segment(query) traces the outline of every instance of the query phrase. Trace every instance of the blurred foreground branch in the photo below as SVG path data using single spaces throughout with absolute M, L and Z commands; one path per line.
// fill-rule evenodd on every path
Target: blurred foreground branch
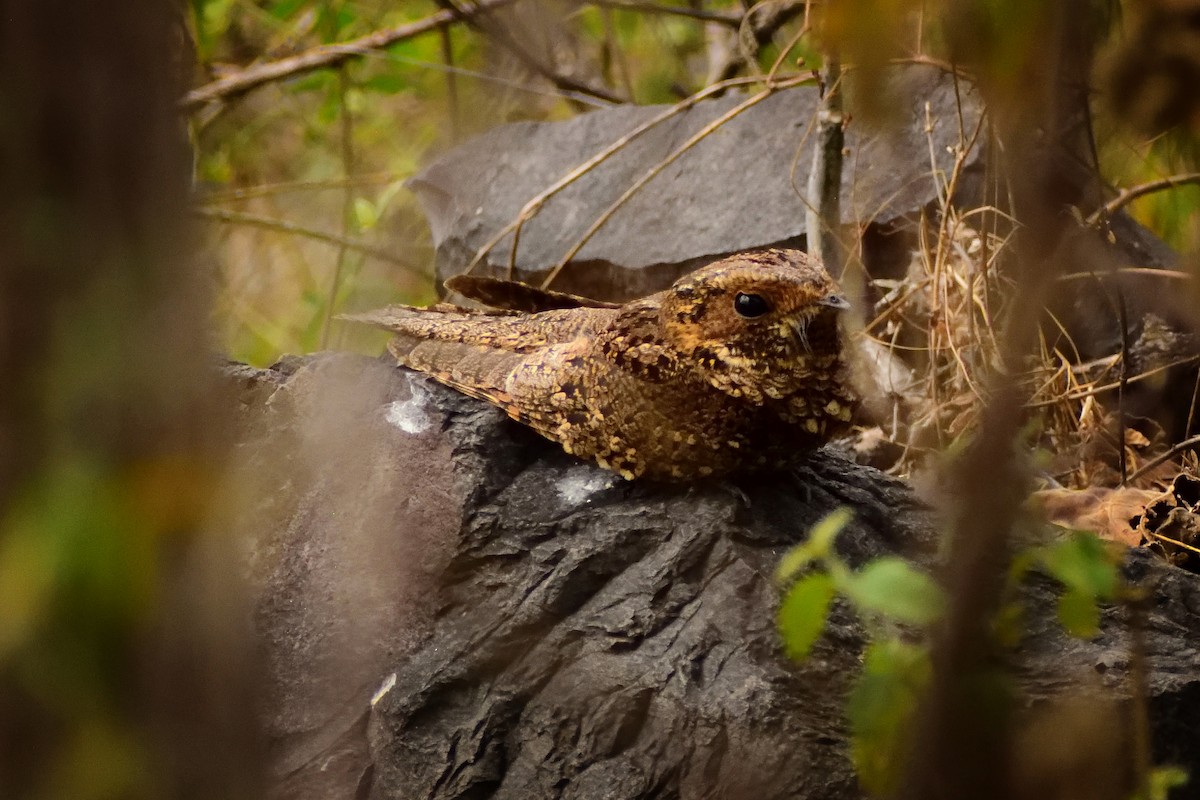
M 1095 188 L 1094 176 L 1081 176 L 1070 168 L 1078 163 L 1085 138 L 1077 122 L 1086 116 L 1086 89 L 1092 54 L 1091 30 L 1079 23 L 1091 13 L 1086 0 L 1073 0 L 1031 10 L 1018 34 L 1026 38 L 1024 59 L 1017 66 L 995 58 L 980 35 L 994 20 L 986 3 L 957 5 L 948 20 L 956 61 L 976 68 L 1003 147 L 1002 181 L 1019 227 L 1014 242 L 1016 293 L 1000 342 L 1000 357 L 977 434 L 952 472 L 950 545 L 945 573 L 952 605 L 934 646 L 932 678 L 902 796 L 927 800 L 956 800 L 963 797 L 1002 800 L 1013 799 L 1020 765 L 1013 758 L 1016 729 L 1007 678 L 992 623 L 1000 609 L 1014 532 L 1021 523 L 1023 503 L 1032 485 L 1028 464 L 1020 455 L 1021 406 L 1027 399 L 1015 377 L 1037 345 L 1039 314 L 1058 275 L 1079 268 L 1080 245 L 1068 235 L 1073 228 L 1066 210 Z
M 703 9 L 686 6 L 667 5 L 639 0 L 588 0 L 587 4 L 603 8 L 659 15 L 677 15 L 708 22 L 713 22 L 735 28 L 741 25 L 744 18 L 743 14 Z
M 251 664 L 236 573 L 226 568 L 235 558 L 198 559 L 198 549 L 218 541 L 206 536 L 231 425 L 210 364 L 208 276 L 200 270 L 186 223 L 191 159 L 176 105 L 181 86 L 175 43 L 183 38 L 174 2 L 131 0 L 95 10 L 63 4 L 0 0 L 0 147 L 7 156 L 0 179 L 0 506 L 0 798 L 261 798 Z

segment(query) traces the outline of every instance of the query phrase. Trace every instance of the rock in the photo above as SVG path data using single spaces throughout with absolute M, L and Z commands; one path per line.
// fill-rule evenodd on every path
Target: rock
M 258 503 L 243 524 L 254 539 L 248 563 L 258 594 L 256 621 L 267 666 L 262 710 L 273 745 L 277 798 L 614 798 L 715 796 L 837 799 L 862 797 L 849 763 L 842 703 L 866 637 L 849 609 L 835 604 L 828 630 L 804 665 L 782 656 L 773 623 L 779 594 L 771 578 L 778 560 L 822 515 L 846 504 L 856 516 L 837 544 L 851 565 L 893 552 L 929 565 L 936 548 L 935 521 L 904 484 L 827 448 L 812 455 L 790 475 L 677 487 L 628 482 L 571 457 L 494 409 L 384 362 L 348 355 L 317 355 L 258 373 L 257 410 L 246 415 L 238 487 Z M 1200 771 L 1200 758 L 1179 726 L 1200 720 L 1198 578 L 1134 551 L 1129 574 L 1155 590 L 1146 631 L 1158 755 Z M 1128 697 L 1128 636 L 1120 610 L 1107 611 L 1103 634 L 1091 643 L 1069 639 L 1053 621 L 1054 588 L 1044 581 L 1031 587 L 1029 633 L 1017 654 L 1019 675 L 1031 702 L 1053 697 L 1082 673 L 1097 675 L 1115 698 Z M 247 391 L 248 370 L 240 367 L 231 378 Z
M 817 107 L 817 88 L 809 85 L 779 91 L 730 120 L 667 167 L 614 214 L 555 282 L 555 288 L 600 299 L 625 300 L 655 291 L 690 269 L 731 252 L 770 245 L 796 246 L 805 234 L 805 205 L 802 198 L 813 147 L 809 133 Z M 440 280 L 462 272 L 478 250 L 512 220 L 531 199 L 597 153 L 670 107 L 623 105 L 556 122 L 523 122 L 500 126 L 442 155 L 411 180 L 432 229 Z M 901 113 L 882 127 L 855 120 L 847 128 L 842 210 L 845 224 L 887 226 L 937 200 L 930 153 L 942 173 L 951 173 L 961 125 L 953 78 L 935 67 L 917 66 L 894 70 L 889 86 Z M 549 200 L 522 232 L 514 277 L 532 283 L 543 278 L 587 228 L 631 185 L 699 130 L 748 98 L 734 93 L 704 102 L 650 129 Z M 969 137 L 982 112 L 975 88 L 959 83 L 963 123 Z M 504 275 L 513 238 L 503 238 L 478 270 L 481 274 Z M 982 169 L 978 147 L 965 160 L 969 175 Z M 933 130 L 926 133 L 926 102 Z

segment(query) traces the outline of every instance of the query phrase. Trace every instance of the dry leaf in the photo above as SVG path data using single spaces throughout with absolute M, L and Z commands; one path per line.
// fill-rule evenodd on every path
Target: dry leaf
M 1103 538 L 1130 546 L 1138 546 L 1142 535 L 1130 523 L 1130 519 L 1141 514 L 1147 504 L 1160 496 L 1160 492 L 1130 488 L 1113 488 L 1093 487 L 1085 490 L 1053 489 L 1034 492 L 1034 498 L 1044 509 L 1048 520 L 1063 527 L 1093 531 Z

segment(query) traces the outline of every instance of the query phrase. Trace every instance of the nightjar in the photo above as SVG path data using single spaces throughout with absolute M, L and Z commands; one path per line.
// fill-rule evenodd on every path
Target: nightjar
M 627 479 L 681 481 L 782 466 L 848 428 L 857 401 L 843 362 L 838 312 L 849 307 L 835 282 L 819 262 L 798 251 L 773 249 L 730 256 L 682 277 L 668 289 L 620 306 L 491 279 L 457 278 L 447 284 L 467 295 L 505 308 L 481 311 L 441 304 L 427 309 L 396 306 L 345 318 L 386 328 L 397 334 L 388 347 L 400 364 L 426 374 L 466 394 L 490 402 L 580 458 L 589 459 Z

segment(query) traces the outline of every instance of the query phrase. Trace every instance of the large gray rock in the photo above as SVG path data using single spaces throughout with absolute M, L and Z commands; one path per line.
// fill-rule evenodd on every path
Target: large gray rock
M 935 521 L 904 484 L 824 449 L 789 474 L 741 482 L 668 487 L 626 482 L 570 457 L 496 410 L 382 362 L 344 354 L 291 360 L 271 370 L 233 369 L 230 376 L 245 389 L 240 487 L 258 506 L 243 523 L 253 538 L 249 564 L 258 590 L 256 622 L 267 666 L 262 708 L 273 746 L 277 798 L 629 798 L 656 797 L 860 798 L 850 766 L 842 713 L 844 692 L 858 669 L 864 634 L 858 621 L 840 605 L 810 661 L 798 666 L 783 658 L 773 626 L 778 594 L 771 577 L 779 557 L 828 511 L 846 504 L 856 515 L 838 546 L 852 565 L 889 552 L 929 562 Z M 1158 758 L 1200 768 L 1200 757 L 1183 730 L 1200 722 L 1199 579 L 1136 553 L 1129 572 L 1153 591 L 1146 632 Z M 1047 699 L 1093 675 L 1093 691 L 1117 698 L 1128 697 L 1128 632 L 1120 611 L 1106 611 L 1104 633 L 1091 643 L 1068 639 L 1053 621 L 1053 589 L 1044 581 L 1030 588 L 1029 632 L 1015 663 L 1029 702 Z
M 623 300 L 657 290 L 690 268 L 730 252 L 771 245 L 796 245 L 806 233 L 804 192 L 815 139 L 812 132 L 819 95 L 812 85 L 782 90 L 733 118 L 663 170 L 620 208 L 586 245 L 556 283 L 557 288 L 600 298 Z M 600 151 L 670 107 L 626 105 L 592 112 L 561 122 L 521 122 L 498 127 L 442 155 L 410 181 L 429 220 L 437 253 L 437 272 L 441 280 L 463 271 L 478 249 L 515 218 L 527 202 Z M 918 212 L 937 198 L 937 185 L 952 172 L 962 124 L 970 138 L 982 113 L 976 90 L 934 67 L 916 66 L 894 71 L 888 88 L 899 114 L 881 126 L 854 119 L 847 128 L 841 211 L 846 225 L 885 224 Z M 515 276 L 530 283 L 542 278 L 614 200 L 698 131 L 749 97 L 732 93 L 718 99 L 704 101 L 647 131 L 549 200 L 522 230 Z M 480 274 L 504 274 L 512 239 L 506 235 L 483 264 Z M 966 156 L 968 173 L 981 166 L 978 146 Z

